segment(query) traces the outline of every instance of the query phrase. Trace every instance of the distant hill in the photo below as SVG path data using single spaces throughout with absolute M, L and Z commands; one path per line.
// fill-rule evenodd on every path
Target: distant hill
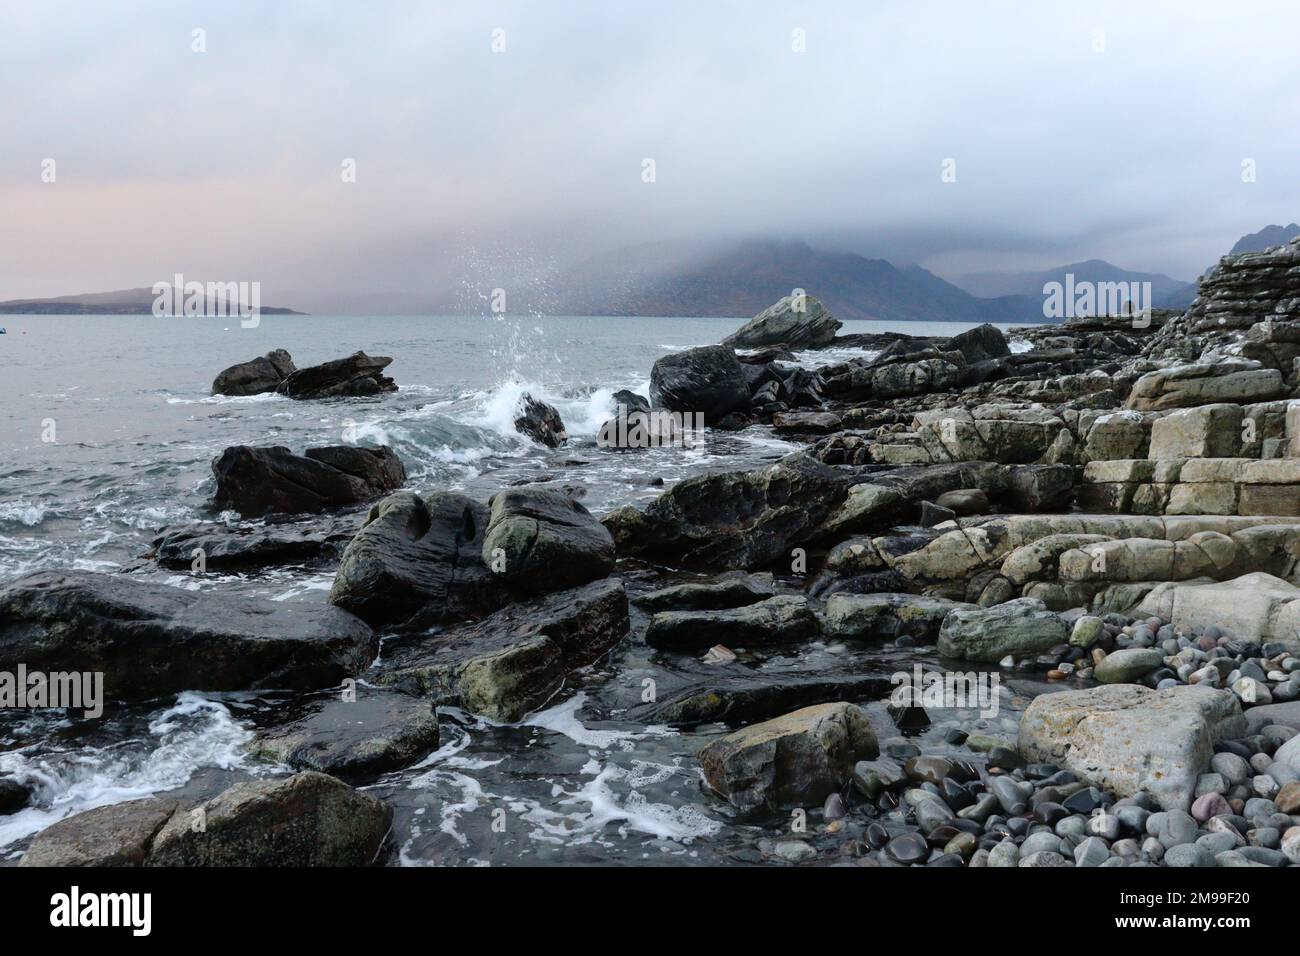
M 1292 223 L 1286 226 L 1270 225 L 1256 232 L 1241 237 L 1228 253 L 1234 255 L 1246 252 L 1263 251 L 1274 246 L 1285 244 L 1300 233 L 1300 224 Z M 1158 297 L 1157 305 L 1164 308 L 1187 309 L 1196 298 L 1198 285 L 1195 281 L 1184 285 L 1168 294 L 1162 302 Z
M 155 294 L 150 287 L 48 298 L 11 300 L 0 302 L 0 314 L 50 314 L 152 315 Z M 291 315 L 304 314 L 288 308 L 261 306 L 259 312 L 265 315 Z
M 986 299 L 975 297 L 918 266 L 899 268 L 882 259 L 869 259 L 854 253 L 818 251 L 801 242 L 751 241 L 713 248 L 691 243 L 657 243 L 623 249 L 587 261 L 553 279 L 546 309 L 554 314 L 713 316 L 750 317 L 798 287 L 821 299 L 837 318 L 888 321 L 1043 322 L 1041 297 L 1008 296 Z
M 1076 284 L 1085 281 L 1093 283 L 1112 282 L 1150 282 L 1153 304 L 1159 303 L 1165 296 L 1186 286 L 1186 282 L 1158 273 L 1149 273 L 1127 270 L 1103 260 L 1094 259 L 1036 272 L 1009 273 L 997 272 L 978 273 L 955 277 L 953 283 L 973 295 L 984 297 L 1015 295 L 1032 296 L 1042 301 L 1044 285 L 1050 282 L 1065 283 L 1066 274 L 1072 274 Z

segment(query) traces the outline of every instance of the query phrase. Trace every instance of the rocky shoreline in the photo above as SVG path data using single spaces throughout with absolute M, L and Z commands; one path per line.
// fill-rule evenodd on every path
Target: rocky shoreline
M 407 470 L 390 448 L 232 446 L 214 461 L 214 508 L 244 519 L 162 529 L 137 568 L 232 567 L 252 575 L 306 562 L 335 571 L 327 605 L 306 609 L 148 583 L 129 573 L 40 572 L 0 585 L 0 671 L 101 671 L 111 700 L 144 701 L 179 692 L 278 688 L 319 695 L 278 725 L 260 729 L 248 751 L 288 774 L 239 783 L 196 800 L 157 796 L 68 816 L 34 837 L 21 865 L 349 865 L 393 862 L 392 808 L 359 788 L 438 749 L 438 707 L 512 724 L 570 692 L 575 678 L 627 641 L 654 649 L 652 668 L 626 676 L 640 695 L 630 717 L 689 736 L 707 726 L 694 755 L 702 796 L 718 814 L 761 828 L 760 858 L 783 863 L 954 866 L 1300 866 L 1300 242 L 1222 260 L 1187 313 L 1091 318 L 1014 332 L 1032 347 L 1015 353 L 1003 332 L 985 325 L 949 339 L 836 336 L 840 326 L 815 298 L 783 298 L 721 344 L 665 355 L 650 372 L 650 402 L 623 394 L 614 416 L 700 415 L 713 431 L 765 427 L 803 447 L 763 467 L 708 473 L 677 482 L 643 509 L 627 505 L 598 518 L 580 503 L 580 489 L 546 482 L 503 488 L 485 502 L 451 491 L 406 491 Z M 220 373 L 213 392 L 246 395 L 275 391 L 301 401 L 373 396 L 398 388 L 383 372 L 392 360 L 360 354 L 301 371 L 279 350 Z M 916 672 L 804 663 L 812 643 L 881 653 L 912 648 L 928 662 Z M 524 395 L 515 427 L 549 449 L 573 444 L 555 408 Z M 870 346 L 877 354 L 814 367 L 798 364 L 794 351 Z M 1016 678 L 1041 686 L 1017 721 L 995 718 Z M 0 813 L 18 812 L 31 798 L 22 780 L 0 778 Z M 915 745 L 918 728 L 943 729 L 943 751 Z

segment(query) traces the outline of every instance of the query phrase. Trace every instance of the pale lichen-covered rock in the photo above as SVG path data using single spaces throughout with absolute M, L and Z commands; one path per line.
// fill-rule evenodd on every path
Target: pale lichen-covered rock
M 860 708 L 845 701 L 811 706 L 743 729 L 714 740 L 699 751 L 697 758 L 709 786 L 740 809 L 794 805 L 814 806 L 847 783 L 856 761 L 878 757 L 878 744 L 867 714 Z
M 1178 410 L 1153 420 L 1147 457 L 1153 460 L 1187 458 L 1233 458 L 1241 453 L 1243 408 L 1240 404 L 1219 403 Z
M 1026 761 L 1052 763 L 1074 772 L 1087 783 L 1128 796 L 1143 790 L 1151 793 L 1164 809 L 1189 809 L 1199 776 L 1208 766 L 1216 743 L 1243 735 L 1246 726 L 1237 698 L 1229 691 L 1194 685 L 1155 691 L 1131 683 L 1080 690 L 1046 693 L 1035 698 L 1021 719 L 1018 745 Z
M 1254 572 L 1224 582 L 1202 583 L 1191 582 L 1162 584 L 1151 591 L 1139 606 L 1139 613 L 1148 616 L 1154 615 L 1186 628 L 1216 625 L 1239 638 L 1263 643 L 1273 641 L 1285 642 L 1294 650 L 1300 650 L 1300 588 L 1271 574 Z
M 1284 397 L 1285 383 L 1282 373 L 1275 369 L 1263 368 L 1258 362 L 1236 359 L 1224 359 L 1218 361 L 1176 366 L 1148 373 L 1136 381 L 1126 402 L 1126 408 L 1143 411 L 1152 411 L 1199 406 L 1213 403 L 1230 402 L 1241 404 L 1264 401 Z
M 997 661 L 1008 655 L 1021 656 L 1039 653 L 1068 640 L 1069 628 L 1059 615 L 1048 610 L 1042 601 L 1030 598 L 1022 598 L 991 607 L 953 610 L 944 620 L 939 636 L 938 649 L 941 656 L 978 661 Z
M 842 323 L 834 318 L 818 298 L 810 296 L 786 296 L 762 311 L 736 332 L 724 339 L 722 344 L 735 348 L 748 349 L 778 346 L 794 349 L 805 349 L 831 344 Z

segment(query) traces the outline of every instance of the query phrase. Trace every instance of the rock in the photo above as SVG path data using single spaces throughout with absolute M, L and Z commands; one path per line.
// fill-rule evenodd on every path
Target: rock
M 179 810 L 155 836 L 146 863 L 151 866 L 363 866 L 374 863 L 390 828 L 393 814 L 392 808 L 371 796 L 357 792 L 335 778 L 309 770 L 291 777 L 238 783 L 191 811 Z M 191 824 L 197 811 L 205 824 L 200 830 Z
M 820 628 L 803 595 L 777 595 L 755 604 L 726 610 L 680 611 L 663 611 L 654 615 L 646 632 L 646 641 L 650 646 L 683 650 L 707 647 L 719 641 L 733 647 L 748 647 L 806 640 L 816 635 Z
M 485 506 L 457 493 L 439 492 L 422 497 L 410 492 L 399 492 L 372 506 L 365 524 L 344 551 L 330 593 L 330 601 L 372 623 L 402 623 L 410 620 L 438 622 L 479 616 L 499 607 L 510 597 L 502 583 L 491 574 L 482 559 L 483 535 L 490 514 Z
M 62 819 L 37 834 L 18 865 L 22 867 L 108 867 L 144 865 L 155 837 L 177 810 L 177 800 L 163 798 L 149 798 L 99 807 Z
M 803 454 L 794 454 L 761 469 L 700 475 L 683 480 L 651 502 L 643 513 L 630 506 L 614 511 L 602 520 L 614 537 L 620 557 L 645 556 L 674 561 L 687 566 L 751 570 L 790 558 L 790 549 L 810 542 L 847 494 L 848 480 L 835 470 Z
M 988 608 L 954 609 L 947 615 L 939 632 L 938 649 L 941 656 L 978 661 L 996 661 L 1007 655 L 1025 655 L 1036 654 L 1056 645 L 1065 643 L 1069 632 L 1066 624 L 1057 614 L 1047 611 L 1043 602 L 1036 599 L 1022 598 Z
M 1224 359 L 1219 361 L 1176 366 L 1148 373 L 1140 377 L 1134 384 L 1125 403 L 1126 408 L 1142 411 L 1164 410 L 1227 402 L 1241 404 L 1266 401 L 1284 396 L 1285 386 L 1282 374 L 1275 369 L 1262 368 L 1258 362 L 1236 359 Z
M 825 434 L 839 431 L 842 427 L 841 415 L 829 412 L 783 412 L 773 415 L 771 424 L 774 432 L 781 434 Z
M 1074 856 L 1076 867 L 1094 867 L 1101 866 L 1110 856 L 1110 848 L 1102 838 L 1095 836 L 1090 836 L 1083 840 L 1074 850 Z
M 193 569 L 196 549 L 202 552 L 205 569 L 242 569 L 289 565 L 302 565 L 337 560 L 362 525 L 364 517 L 361 513 L 307 518 L 275 516 L 250 524 L 230 524 L 214 522 L 162 528 L 152 542 L 151 555 L 160 566 L 186 570 Z
M 212 395 L 243 396 L 273 392 L 277 390 L 285 378 L 296 370 L 290 354 L 282 349 L 276 349 L 259 358 L 229 367 L 217 375 L 212 386 Z
M 439 737 L 437 715 L 429 700 L 359 686 L 348 700 L 338 695 L 311 704 L 306 715 L 288 724 L 261 731 L 249 748 L 253 755 L 302 770 L 315 770 L 348 780 L 366 778 L 409 766 L 437 748 Z
M 885 853 L 896 862 L 905 865 L 923 863 L 929 854 L 929 850 L 925 840 L 915 833 L 904 833 L 893 837 L 885 847 Z
M 1084 782 L 1127 796 L 1143 791 L 1151 793 L 1163 808 L 1185 810 L 1190 806 L 1199 775 L 1207 768 L 1216 743 L 1240 736 L 1245 726 L 1238 701 L 1230 692 L 1197 685 L 1153 691 L 1137 685 L 1124 684 L 1045 694 L 1034 699 L 1021 718 L 1019 741 L 1021 755 L 1030 762 L 1051 762 L 1076 773 Z
M 1217 865 L 1212 853 L 1202 847 L 1195 844 L 1181 844 L 1168 849 L 1163 858 L 1164 865 L 1172 867 L 1213 867 Z
M 1151 425 L 1151 436 L 1148 457 L 1154 459 L 1205 458 L 1236 458 L 1241 451 L 1242 407 L 1237 404 L 1220 403 L 1178 410 L 1154 420 Z
M 880 750 L 865 711 L 844 701 L 813 706 L 739 730 L 713 741 L 696 754 L 707 784 L 741 810 L 820 802 L 847 783 L 857 760 L 876 758 Z
M 1138 613 L 1144 616 L 1155 616 L 1186 629 L 1217 625 L 1241 638 L 1256 643 L 1278 641 L 1300 650 L 1300 599 L 1300 588 L 1274 575 L 1260 572 L 1243 575 L 1222 583 L 1187 582 L 1157 585 L 1139 604 Z
M 985 323 L 954 336 L 949 340 L 946 347 L 961 352 L 967 364 L 972 365 L 1009 356 L 1011 352 L 1007 337 L 1002 330 L 991 324 Z
M 720 576 L 710 583 L 691 583 L 667 587 L 645 594 L 633 599 L 635 605 L 649 612 L 667 611 L 718 610 L 740 607 L 756 603 L 774 595 L 772 574 L 747 574 L 731 572 Z
M 401 486 L 406 477 L 404 466 L 389 447 L 370 448 L 347 446 L 308 448 L 302 457 L 281 446 L 266 447 L 232 446 L 211 462 L 216 484 L 213 502 L 216 508 L 234 510 L 244 517 L 259 517 L 274 513 L 299 513 L 318 512 L 364 502 Z
M 1104 632 L 1104 624 L 1101 618 L 1089 615 L 1082 615 L 1076 620 L 1071 632 L 1070 644 L 1077 647 L 1088 648 L 1100 640 Z
M 516 431 L 547 447 L 555 448 L 565 443 L 568 436 L 559 412 L 551 405 L 534 399 L 530 394 L 526 393 L 521 396 L 514 424 Z
M 706 424 L 713 426 L 730 413 L 747 411 L 750 405 L 750 393 L 744 372 L 732 349 L 726 346 L 705 346 L 667 355 L 655 361 L 651 374 L 650 396 L 653 407 L 684 413 L 697 413 L 704 416 Z
M 128 577 L 82 571 L 31 573 L 0 588 L 0 670 L 24 663 L 31 671 L 102 671 L 106 700 L 145 700 L 186 690 L 225 691 L 265 688 L 309 689 L 330 686 L 364 669 L 377 653 L 379 643 L 367 624 L 335 607 L 292 604 L 213 591 L 196 591 L 143 582 Z
M 1200 823 L 1206 823 L 1210 818 L 1231 812 L 1229 805 L 1220 793 L 1211 792 L 1201 795 L 1193 801 L 1190 811 L 1192 816 Z
M 482 546 L 482 559 L 492 573 L 513 587 L 532 593 L 543 593 L 576 586 L 607 576 L 614 568 L 615 556 L 614 541 L 610 533 L 582 504 L 565 494 L 547 489 L 523 487 L 500 491 L 490 501 L 491 511 Z
M 913 419 L 912 427 L 935 462 L 954 461 L 981 461 L 1008 464 L 1024 464 L 1037 462 L 1047 453 L 1065 426 L 1064 421 L 1047 410 L 1017 408 L 1005 405 L 987 404 L 970 409 L 951 408 L 920 412 Z
M 383 371 L 392 361 L 391 357 L 369 356 L 361 350 L 348 357 L 289 372 L 279 386 L 278 391 L 288 397 L 301 400 L 326 398 L 367 396 L 398 390 L 392 379 L 384 375 Z
M 1031 512 L 1042 512 L 1068 509 L 1068 505 L 1074 494 L 1075 481 L 1074 468 L 1067 464 L 1030 464 L 1012 466 L 1008 473 L 1008 492 L 1018 509 Z
M 908 635 L 927 642 L 937 639 L 941 625 L 950 612 L 956 609 L 972 609 L 975 605 L 943 599 L 903 593 L 886 593 L 864 594 L 834 593 L 827 599 L 824 629 L 829 636 L 844 638 L 895 639 L 901 635 Z
M 957 489 L 945 492 L 938 497 L 936 503 L 939 507 L 950 509 L 958 515 L 975 515 L 984 514 L 989 511 L 989 502 L 987 494 L 981 489 Z
M 1281 852 L 1292 865 L 1300 864 L 1300 826 L 1292 826 L 1282 836 L 1280 847 Z
M 475 623 L 449 627 L 433 635 L 386 647 L 375 681 L 412 694 L 432 695 L 440 704 L 459 706 L 497 721 L 514 722 L 550 699 L 563 685 L 567 675 L 598 660 L 622 639 L 629 627 L 626 593 L 620 580 L 607 579 L 578 588 L 508 606 Z
M 1094 667 L 1094 676 L 1097 681 L 1107 684 L 1119 684 L 1132 683 L 1164 664 L 1164 655 L 1160 650 L 1152 648 L 1129 648 L 1113 651 Z
M 834 319 L 818 298 L 804 295 L 796 297 L 786 296 L 762 311 L 736 332 L 724 339 L 722 344 L 737 349 L 750 349 L 777 346 L 789 349 L 809 349 L 831 344 L 842 323 Z
M 5 777 L 0 777 L 0 816 L 16 813 L 26 807 L 30 800 L 31 794 L 28 787 L 11 778 Z

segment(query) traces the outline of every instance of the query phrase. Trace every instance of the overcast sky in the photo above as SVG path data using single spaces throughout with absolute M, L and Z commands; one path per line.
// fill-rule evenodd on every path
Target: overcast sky
M 776 236 L 924 265 L 946 276 L 975 270 L 1042 268 L 1092 256 L 1190 280 L 1247 231 L 1300 218 L 1299 13 L 1295 2 L 835 2 L 552 0 L 548 2 L 68 2 L 0 0 L 0 298 L 64 294 L 146 285 L 179 271 L 195 278 L 262 281 L 268 304 L 278 289 L 424 290 L 495 261 L 563 263 L 621 245 L 653 240 Z M 944 160 L 955 160 L 956 182 L 941 180 Z M 356 183 L 340 177 L 346 159 L 356 162 Z M 205 30 L 206 52 L 193 52 L 195 29 Z M 1256 182 L 1243 182 L 1243 160 L 1254 161 Z M 655 182 L 643 182 L 644 159 L 654 159 Z M 46 159 L 54 159 L 55 182 L 41 181 Z M 504 30 L 504 52 L 493 52 L 494 30 Z

